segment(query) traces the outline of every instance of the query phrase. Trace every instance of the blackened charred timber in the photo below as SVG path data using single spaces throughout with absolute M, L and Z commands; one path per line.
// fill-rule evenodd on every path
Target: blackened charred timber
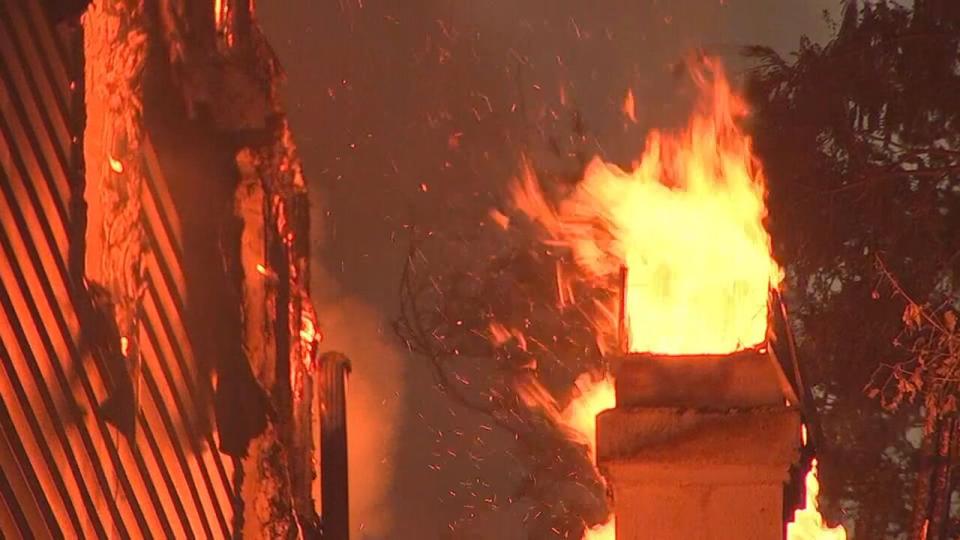
M 349 536 L 348 469 L 346 407 L 346 381 L 351 368 L 349 359 L 343 354 L 336 352 L 328 352 L 321 356 L 320 363 L 318 391 L 320 398 L 320 435 L 322 512 L 322 538 L 333 540 L 347 540 Z

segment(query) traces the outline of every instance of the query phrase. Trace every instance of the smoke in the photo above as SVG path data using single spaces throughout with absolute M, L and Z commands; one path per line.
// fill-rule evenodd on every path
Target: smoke
M 347 390 L 347 412 L 351 537 L 360 540 L 386 538 L 394 519 L 387 497 L 392 485 L 399 418 L 402 409 L 399 397 L 404 379 L 404 357 L 381 312 L 360 300 L 341 293 L 335 281 L 322 270 L 315 270 L 312 290 L 319 292 L 314 300 L 324 338 L 322 350 L 338 350 L 350 357 L 352 368 Z

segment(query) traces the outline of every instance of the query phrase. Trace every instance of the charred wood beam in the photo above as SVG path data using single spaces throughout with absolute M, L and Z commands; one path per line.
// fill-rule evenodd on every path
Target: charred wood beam
M 85 157 L 87 168 L 86 200 L 96 211 L 97 220 L 91 220 L 86 239 L 87 250 L 86 273 L 89 280 L 102 284 L 111 297 L 113 318 L 120 337 L 120 358 L 116 367 L 116 381 L 102 408 L 105 418 L 131 438 L 138 410 L 137 381 L 140 376 L 140 350 L 139 345 L 141 306 L 144 289 L 144 259 L 147 243 L 143 225 L 142 204 L 145 176 L 142 148 L 144 139 L 143 118 L 143 75 L 147 54 L 146 18 L 142 0 L 93 1 L 84 20 L 88 118 Z
M 262 433 L 258 433 L 251 439 L 243 460 L 244 478 L 241 490 L 244 506 L 244 536 L 264 535 L 271 538 L 297 538 L 300 534 L 293 507 L 284 430 L 287 426 L 285 408 L 277 393 L 279 380 L 283 379 L 278 367 L 282 360 L 282 341 L 288 330 L 279 321 L 286 310 L 286 303 L 277 290 L 285 286 L 272 265 L 277 258 L 269 255 L 274 242 L 272 237 L 271 200 L 258 169 L 259 160 L 251 150 L 242 150 L 237 157 L 237 164 L 242 178 L 235 197 L 236 213 L 243 223 L 239 262 L 243 277 L 242 296 L 244 354 L 260 392 L 264 391 L 273 414 Z

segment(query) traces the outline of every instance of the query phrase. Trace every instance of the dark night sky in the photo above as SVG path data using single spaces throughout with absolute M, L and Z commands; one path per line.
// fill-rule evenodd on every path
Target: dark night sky
M 496 206 L 522 151 L 555 170 L 567 170 L 571 164 L 546 158 L 547 136 L 570 136 L 569 109 L 560 105 L 560 87 L 580 111 L 590 137 L 590 149 L 618 161 L 628 161 L 641 150 L 645 128 L 673 124 L 684 117 L 686 102 L 669 68 L 696 46 L 730 57 L 741 44 L 764 43 L 788 52 L 803 33 L 818 41 L 829 31 L 821 16 L 824 8 L 836 8 L 840 0 L 314 0 L 258 2 L 259 18 L 288 73 L 287 107 L 314 195 L 314 291 L 329 346 L 345 352 L 354 359 L 350 411 L 353 524 L 357 538 L 421 539 L 440 538 L 524 538 L 516 508 L 495 514 L 480 511 L 477 519 L 449 528 L 478 497 L 505 493 L 513 478 L 509 443 L 479 429 L 480 419 L 456 408 L 434 389 L 424 362 L 404 354 L 388 325 L 397 310 L 397 285 L 406 247 L 404 224 L 416 223 L 454 236 L 481 227 L 489 208 Z M 627 88 L 635 93 L 639 126 L 627 126 L 620 110 Z M 731 71 L 744 68 L 742 62 L 731 59 Z

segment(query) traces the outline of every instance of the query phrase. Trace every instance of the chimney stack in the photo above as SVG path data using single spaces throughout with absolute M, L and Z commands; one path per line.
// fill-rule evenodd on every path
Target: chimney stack
M 771 349 L 764 347 L 723 355 L 677 356 L 627 353 L 611 362 L 616 382 L 617 406 L 597 416 L 598 462 L 612 489 L 618 540 L 783 540 L 783 493 L 790 466 L 799 458 L 801 422 L 797 398 Z

